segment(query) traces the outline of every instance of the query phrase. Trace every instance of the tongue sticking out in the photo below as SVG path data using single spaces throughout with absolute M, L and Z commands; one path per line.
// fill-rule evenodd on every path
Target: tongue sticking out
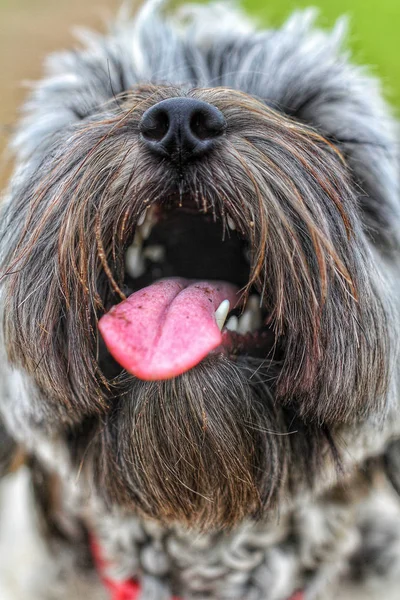
M 228 283 L 219 281 L 196 281 L 179 278 L 174 278 L 159 281 L 133 294 L 126 300 L 115 306 L 99 320 L 99 329 L 111 354 L 125 369 L 142 380 L 158 380 L 172 378 L 185 372 L 196 365 L 222 342 L 222 336 L 215 317 L 215 312 L 223 300 L 228 299 L 233 309 L 238 301 L 238 288 Z

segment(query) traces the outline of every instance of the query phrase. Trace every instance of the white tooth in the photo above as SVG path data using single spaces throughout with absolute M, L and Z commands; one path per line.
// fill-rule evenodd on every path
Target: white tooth
M 244 334 L 255 331 L 261 327 L 262 323 L 260 303 L 259 297 L 255 295 L 251 295 L 247 303 L 246 309 L 242 316 L 240 317 L 238 327 L 238 333 Z
M 243 314 L 240 318 L 238 324 L 238 330 L 237 328 L 238 333 L 243 335 L 251 331 L 252 329 L 252 314 L 249 310 L 243 313 Z
M 248 310 L 252 311 L 253 321 L 253 331 L 254 331 L 260 328 L 262 324 L 262 315 L 260 303 L 260 297 L 256 295 L 251 295 L 248 301 Z
M 223 327 L 230 308 L 230 304 L 228 299 L 224 299 L 221 303 L 215 312 L 215 316 L 216 322 L 221 331 Z
M 136 227 L 135 232 L 134 238 L 132 244 L 132 246 L 136 246 L 140 248 L 141 248 L 142 244 L 143 244 L 143 240 L 142 236 L 141 229 L 140 227 Z
M 147 258 L 153 262 L 163 262 L 165 259 L 165 250 L 164 246 L 160 245 L 151 245 L 144 248 L 143 252 L 143 256 Z
M 254 294 L 253 294 L 249 297 L 246 308 L 248 307 L 252 309 L 253 310 L 259 310 L 260 308 L 260 298 L 258 295 Z
M 138 226 L 142 226 L 145 221 L 146 217 L 147 209 L 145 209 L 140 215 L 138 220 L 137 223 Z
M 146 220 L 140 228 L 141 234 L 144 240 L 148 239 L 148 238 L 150 235 L 153 225 L 152 221 L 150 220 Z
M 126 261 L 126 267 L 128 272 L 133 278 L 137 278 L 144 274 L 146 269 L 144 261 L 141 252 L 141 248 L 136 245 L 131 245 L 127 250 L 125 259 Z
M 144 211 L 145 217 L 143 220 L 143 212 L 139 218 L 140 223 L 138 222 L 143 240 L 147 240 L 150 235 L 151 231 L 153 227 L 156 222 L 155 213 L 155 207 L 149 207 Z
M 238 318 L 235 316 L 231 316 L 227 322 L 225 328 L 230 331 L 236 332 L 238 327 Z
M 227 217 L 227 221 L 228 225 L 231 230 L 235 230 L 236 228 L 235 222 L 234 222 L 232 218 L 228 215 Z

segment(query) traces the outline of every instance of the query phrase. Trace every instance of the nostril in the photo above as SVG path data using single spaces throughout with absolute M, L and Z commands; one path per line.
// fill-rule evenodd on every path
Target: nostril
M 140 121 L 139 128 L 141 140 L 144 147 L 154 155 L 169 159 L 180 165 L 187 161 L 197 159 L 211 151 L 218 142 L 216 140 L 225 132 L 227 125 L 224 115 L 218 108 L 206 102 L 191 98 L 183 97 L 177 97 L 160 101 L 145 111 Z
M 146 140 L 158 142 L 162 141 L 168 132 L 170 125 L 170 120 L 167 111 L 160 109 L 156 110 L 148 111 L 144 116 L 140 124 L 140 131 L 142 135 Z
M 215 109 L 215 111 L 203 110 L 199 109 L 193 113 L 190 120 L 190 129 L 196 138 L 202 140 L 206 140 L 220 136 L 224 133 L 226 126 L 226 122 L 221 113 Z

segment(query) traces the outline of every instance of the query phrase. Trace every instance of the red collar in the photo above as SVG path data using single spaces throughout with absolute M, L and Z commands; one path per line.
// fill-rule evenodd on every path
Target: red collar
M 91 548 L 94 561 L 96 568 L 102 582 L 110 593 L 110 600 L 139 600 L 141 589 L 140 583 L 133 579 L 121 581 L 110 579 L 105 573 L 105 569 L 106 565 L 104 560 L 101 555 L 100 547 L 95 540 L 91 540 Z M 288 599 L 291 600 L 305 600 L 303 592 L 297 592 Z M 179 598 L 174 597 L 173 600 L 179 600 Z

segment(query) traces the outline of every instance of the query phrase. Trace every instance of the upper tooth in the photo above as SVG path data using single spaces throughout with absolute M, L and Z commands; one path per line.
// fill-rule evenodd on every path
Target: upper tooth
M 236 228 L 235 222 L 234 222 L 232 218 L 228 215 L 227 217 L 227 221 L 228 225 L 231 230 L 235 230 Z
M 262 324 L 261 310 L 260 305 L 260 300 L 257 295 L 252 295 L 249 299 L 246 306 L 246 309 L 242 316 L 240 317 L 237 331 L 241 334 L 245 334 L 249 332 L 252 332 L 260 328 Z
M 139 276 L 143 275 L 146 269 L 144 261 L 141 252 L 140 246 L 135 245 L 131 245 L 128 249 L 126 253 L 126 267 L 129 274 L 134 278 L 141 277 Z
M 237 330 L 239 334 L 245 334 L 251 331 L 252 329 L 252 318 L 253 320 L 252 313 L 249 311 L 245 311 L 241 317 L 240 317 Z
M 256 313 L 261 311 L 260 301 L 260 297 L 254 294 L 249 297 L 246 308 L 246 310 L 249 309 Z
M 222 330 L 230 308 L 230 303 L 228 299 L 224 299 L 221 303 L 215 312 L 215 316 L 216 322 L 220 330 Z
M 163 262 L 165 258 L 165 250 L 164 246 L 160 245 L 151 245 L 144 248 L 143 255 L 147 258 L 153 262 Z
M 146 220 L 142 225 L 140 229 L 143 239 L 146 240 L 150 235 L 153 225 L 152 221 L 150 220 Z
M 226 324 L 226 329 L 232 331 L 237 331 L 238 325 L 238 318 L 234 315 L 230 317 Z
M 146 208 L 140 215 L 138 221 L 137 220 L 137 225 L 140 226 L 145 222 L 147 210 Z
M 132 246 L 141 247 L 143 243 L 142 233 L 141 232 L 141 228 L 137 227 L 136 226 L 134 238 L 132 244 Z
M 145 208 L 143 212 L 139 215 L 138 222 L 139 227 L 143 224 L 146 218 L 147 208 Z
M 140 215 L 138 223 L 143 239 L 146 240 L 149 236 L 153 227 L 156 221 L 155 212 L 155 207 L 149 207 Z M 144 218 L 142 217 L 144 213 Z

